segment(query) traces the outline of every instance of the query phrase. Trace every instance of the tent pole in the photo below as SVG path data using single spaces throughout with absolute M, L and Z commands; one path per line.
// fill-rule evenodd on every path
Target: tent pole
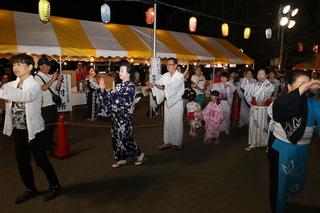
M 154 15 L 153 32 L 153 58 L 155 58 L 157 57 L 156 52 L 156 43 L 157 39 L 156 35 L 157 25 L 157 5 L 155 0 L 154 1 Z M 149 95 L 149 116 L 151 120 L 152 118 L 152 97 L 153 99 L 151 92 Z M 152 72 L 152 71 L 150 66 L 149 73 L 149 81 L 153 83 Z
M 62 58 L 60 54 L 59 56 L 59 62 L 60 74 L 62 71 Z

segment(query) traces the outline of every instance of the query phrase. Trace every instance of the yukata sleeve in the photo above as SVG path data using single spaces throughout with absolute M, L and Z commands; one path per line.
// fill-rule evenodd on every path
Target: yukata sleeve
M 155 87 L 153 87 L 152 89 L 151 87 L 152 94 L 155 98 L 156 99 L 156 103 L 159 105 L 164 101 L 165 97 L 164 91 L 159 89 Z M 161 76 L 161 77 L 157 82 L 157 84 L 163 85 L 164 81 L 163 80 L 163 76 Z
M 301 97 L 298 89 L 295 90 L 287 94 L 283 94 L 276 99 L 273 103 L 272 108 L 273 119 L 277 122 L 280 122 L 285 121 L 292 118 L 292 117 L 298 113 L 301 108 L 301 106 L 303 99 L 303 94 Z
M 210 108 L 209 110 L 210 106 L 209 103 L 204 109 L 202 112 L 202 114 L 204 121 L 205 121 L 209 120 L 210 114 Z
M 105 92 L 100 93 L 99 99 L 98 116 L 105 117 L 110 117 L 112 112 L 112 96 L 110 90 L 109 92 L 103 91 Z
M 100 89 L 98 88 L 100 88 L 98 83 L 97 83 L 91 78 L 89 78 L 88 83 L 88 84 L 90 91 L 96 91 Z

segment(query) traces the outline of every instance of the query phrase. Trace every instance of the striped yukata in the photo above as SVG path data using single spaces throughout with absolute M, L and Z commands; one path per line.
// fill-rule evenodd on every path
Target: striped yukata
M 265 82 L 249 83 L 243 81 L 241 86 L 244 90 L 244 96 L 246 100 L 251 106 L 249 114 L 249 132 L 248 143 L 250 148 L 265 146 L 267 145 L 268 125 L 268 117 L 267 112 L 268 106 L 264 106 L 266 101 L 271 98 L 272 94 L 274 91 L 274 86 L 267 80 L 263 81 Z

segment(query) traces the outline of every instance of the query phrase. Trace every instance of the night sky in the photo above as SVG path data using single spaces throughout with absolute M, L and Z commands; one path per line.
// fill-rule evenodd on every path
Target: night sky
M 312 45 L 320 42 L 320 15 L 317 15 L 320 8 L 320 3 L 316 0 L 275 1 L 265 0 L 200 0 L 196 1 L 192 0 L 160 0 L 162 2 L 192 10 L 201 14 L 206 14 L 239 23 L 240 24 L 229 24 L 230 31 L 230 35 L 226 38 L 238 47 L 244 49 L 245 53 L 254 59 L 259 66 L 265 66 L 269 64 L 270 58 L 278 56 L 277 49 L 279 43 L 277 40 L 277 13 L 280 6 L 289 3 L 299 8 L 299 12 L 296 18 L 296 26 L 290 30 L 286 30 L 285 39 L 285 55 L 288 67 L 289 66 L 312 57 Z M 184 32 L 188 32 L 188 21 L 191 15 L 198 17 L 198 24 L 196 34 L 212 36 L 213 37 L 222 37 L 221 32 L 221 27 L 222 21 L 207 17 L 179 10 L 162 5 L 158 5 L 158 28 L 169 30 Z M 105 1 L 82 1 L 60 0 L 49 0 L 51 4 L 51 15 L 85 20 L 100 21 L 100 7 Z M 111 22 L 115 23 L 128 24 L 142 26 L 147 26 L 145 22 L 145 12 L 152 4 L 138 2 L 118 1 L 107 1 L 111 8 Z M 38 0 L 0 0 L 0 8 L 18 11 L 37 13 Z M 251 36 L 249 40 L 243 39 L 243 31 L 246 26 L 250 26 L 252 30 Z M 274 37 L 270 40 L 266 40 L 264 32 L 267 27 L 272 27 Z M 297 42 L 303 42 L 305 47 L 305 51 L 301 53 L 297 51 Z M 141 0 L 145 2 L 153 2 L 148 0 Z

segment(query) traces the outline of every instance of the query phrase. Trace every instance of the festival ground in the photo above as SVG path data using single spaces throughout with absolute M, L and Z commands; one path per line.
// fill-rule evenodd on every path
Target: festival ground
M 79 153 L 68 159 L 62 160 L 50 158 L 58 174 L 63 189 L 60 196 L 49 202 L 44 202 L 42 195 L 20 205 L 13 204 L 16 196 L 23 192 L 24 188 L 18 174 L 15 161 L 13 145 L 11 138 L 0 135 L 0 213 L 31 212 L 47 213 L 56 212 L 62 213 L 67 212 L 104 212 L 121 213 L 125 212 L 138 213 L 153 212 L 157 213 L 196 212 L 207 213 L 269 213 L 268 196 L 268 162 L 264 148 L 249 152 L 244 151 L 247 141 L 248 132 L 247 127 L 238 128 L 233 127 L 229 136 L 222 135 L 220 145 L 203 145 L 201 136 L 189 137 L 186 125 L 184 139 L 185 148 L 181 151 L 171 150 L 159 151 L 155 149 L 162 141 L 162 134 L 161 117 L 151 120 L 146 117 L 146 109 L 138 105 L 136 120 L 135 137 L 136 141 L 147 156 L 148 160 L 144 165 L 136 168 L 131 161 L 127 166 L 115 169 L 111 168 L 112 156 L 110 128 L 100 127 L 110 123 L 99 120 L 95 122 L 86 121 L 84 117 L 79 115 L 84 113 L 84 108 L 80 107 L 75 110 L 73 121 L 79 125 L 67 126 L 69 140 L 73 151 Z M 286 211 L 291 213 L 296 212 L 315 213 L 320 211 L 319 199 L 320 195 L 320 144 L 318 138 L 314 137 L 309 163 L 309 168 L 307 184 L 305 190 L 289 202 Z M 48 188 L 47 182 L 42 172 L 37 168 L 33 161 L 35 179 L 39 190 L 43 191 Z M 86 126 L 92 124 L 96 126 Z

